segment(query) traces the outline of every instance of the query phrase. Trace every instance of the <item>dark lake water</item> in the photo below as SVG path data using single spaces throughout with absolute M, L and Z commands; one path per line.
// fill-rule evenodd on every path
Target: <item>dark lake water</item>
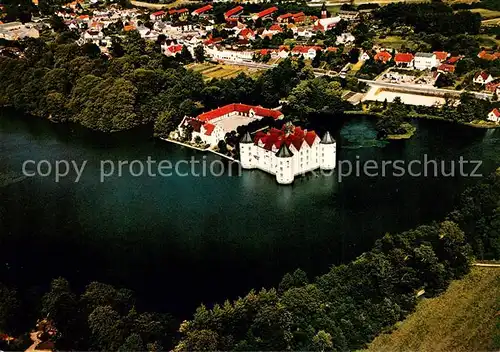
M 278 186 L 273 177 L 259 171 L 243 172 L 242 176 L 172 177 L 134 177 L 127 172 L 120 177 L 116 175 L 100 182 L 100 160 L 139 160 L 145 163 L 147 159 L 176 161 L 193 158 L 210 161 L 217 157 L 149 138 L 149 131 L 136 131 L 109 136 L 101 135 L 72 126 L 55 125 L 45 121 L 4 113 L 0 118 L 0 279 L 15 283 L 22 289 L 37 285 L 45 285 L 54 277 L 65 276 L 77 290 L 94 279 L 135 290 L 143 308 L 171 312 L 186 319 L 200 303 L 210 304 L 246 294 L 250 288 L 277 286 L 283 274 L 301 267 L 312 277 L 326 272 L 331 265 L 348 261 L 367 250 L 386 232 L 403 231 L 419 224 L 441 219 L 452 209 L 462 190 L 479 179 L 462 177 L 394 177 L 349 176 L 339 182 L 337 173 L 330 176 L 308 176 L 296 180 L 293 186 Z M 481 169 L 483 175 L 492 171 L 500 164 L 500 131 L 488 131 L 433 121 L 414 121 L 419 130 L 412 140 L 387 143 L 376 142 L 373 121 L 366 117 L 332 117 L 325 123 L 338 141 L 338 160 L 362 161 L 370 160 L 422 160 L 425 153 L 429 159 L 458 161 L 460 157 L 483 161 Z M 88 161 L 79 183 L 74 182 L 74 172 L 56 184 L 53 177 L 20 177 L 23 161 L 30 160 L 74 160 L 79 164 Z

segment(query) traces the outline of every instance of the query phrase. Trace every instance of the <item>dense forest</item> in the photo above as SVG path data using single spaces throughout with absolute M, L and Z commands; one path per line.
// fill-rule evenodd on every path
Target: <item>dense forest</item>
M 25 59 L 0 57 L 0 105 L 10 106 L 35 116 L 46 117 L 56 122 L 75 122 L 92 129 L 108 132 L 130 129 L 143 124 L 154 124 L 156 134 L 161 135 L 175 128 L 184 115 L 194 115 L 200 112 L 230 103 L 239 102 L 272 107 L 278 106 L 279 99 L 288 96 L 297 85 L 294 94 L 299 94 L 301 89 L 298 82 L 315 79 L 312 71 L 302 60 L 285 60 L 276 68 L 266 71 L 256 79 L 243 74 L 231 79 L 205 82 L 200 74 L 185 69 L 182 64 L 194 60 L 188 52 L 175 59 L 166 57 L 160 53 L 159 45 L 141 39 L 137 32 L 131 32 L 122 39 L 116 37 L 111 48 L 112 60 L 101 54 L 97 46 L 89 43 L 79 47 L 68 32 L 63 32 L 48 42 L 41 39 L 29 39 L 13 44 L 23 48 Z M 313 85 L 308 94 L 315 99 L 310 102 L 311 108 L 326 109 L 335 112 L 346 105 L 340 99 L 340 85 L 335 86 L 337 91 L 321 89 L 330 81 L 326 78 L 314 80 L 319 86 Z M 302 111 L 304 102 L 298 102 Z M 292 113 L 296 107 L 291 106 Z

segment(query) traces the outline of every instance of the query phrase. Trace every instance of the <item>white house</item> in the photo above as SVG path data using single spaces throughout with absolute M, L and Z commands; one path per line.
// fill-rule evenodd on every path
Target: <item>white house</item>
M 369 54 L 368 55 L 368 51 L 367 53 L 366 51 L 362 53 L 359 58 L 360 61 L 367 61 L 371 58 Z
M 414 61 L 414 67 L 419 70 L 424 70 L 428 69 L 429 70 L 439 65 L 439 61 L 437 59 L 436 54 L 432 53 L 427 53 L 419 52 L 415 54 Z
M 500 111 L 496 108 L 495 107 L 488 115 L 487 121 L 492 121 L 498 124 L 500 121 Z
M 355 41 L 355 37 L 350 33 L 342 33 L 341 35 L 337 36 L 336 41 L 336 45 L 343 44 L 351 43 Z
M 484 71 L 482 71 L 475 75 L 473 82 L 477 84 L 484 85 L 489 83 L 495 79 L 488 73 Z
M 307 131 L 288 123 L 281 130 L 272 128 L 266 133 L 261 131 L 257 132 L 253 140 L 248 131 L 239 143 L 241 166 L 245 169 L 259 169 L 274 175 L 279 184 L 289 184 L 293 183 L 295 176 L 318 169 L 331 170 L 335 169 L 336 159 L 336 143 L 327 131 L 322 140 L 314 131 Z
M 192 141 L 198 137 L 205 143 L 215 147 L 220 140 L 224 140 L 226 133 L 236 130 L 237 127 L 246 125 L 253 121 L 261 119 L 264 117 L 271 117 L 275 119 L 280 119 L 284 116 L 280 111 L 264 108 L 260 106 L 252 106 L 244 104 L 230 104 L 214 110 L 201 114 L 194 118 L 186 116 L 182 121 L 178 127 L 178 133 L 183 136 L 185 128 L 189 125 L 193 128 Z
M 226 49 L 221 47 L 213 46 L 214 47 L 205 46 L 205 50 L 208 56 L 215 60 L 233 61 L 237 61 L 241 62 L 246 61 L 252 61 L 254 53 L 253 51 L 243 51 Z

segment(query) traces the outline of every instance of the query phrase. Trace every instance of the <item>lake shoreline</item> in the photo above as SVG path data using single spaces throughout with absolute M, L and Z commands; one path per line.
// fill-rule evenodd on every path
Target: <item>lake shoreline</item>
M 411 113 L 407 116 L 412 119 L 421 119 L 442 121 L 457 124 L 474 128 L 485 129 L 495 129 L 500 128 L 500 125 L 488 124 L 472 123 L 456 121 L 450 120 L 439 116 L 426 114 L 421 114 Z M 365 111 L 348 110 L 343 112 L 347 115 L 360 115 L 376 117 L 382 117 L 382 114 L 377 112 Z M 484 121 L 485 123 L 489 122 Z

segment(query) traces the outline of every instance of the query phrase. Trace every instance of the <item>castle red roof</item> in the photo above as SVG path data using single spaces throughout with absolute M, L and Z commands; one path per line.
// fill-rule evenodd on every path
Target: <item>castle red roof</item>
M 273 146 L 277 149 L 281 148 L 282 143 L 286 143 L 287 146 L 293 145 L 296 150 L 300 150 L 304 142 L 305 141 L 311 148 L 317 138 L 315 131 L 310 131 L 304 130 L 299 127 L 294 127 L 291 133 L 287 133 L 286 129 L 289 128 L 285 125 L 282 129 L 271 128 L 267 134 L 261 131 L 257 132 L 254 138 L 254 143 L 258 145 L 260 141 L 264 148 L 268 150 L 272 150 Z
M 198 115 L 197 119 L 201 121 L 209 121 L 218 117 L 234 112 L 247 113 L 251 110 L 253 110 L 257 116 L 266 117 L 272 117 L 275 119 L 281 118 L 282 114 L 280 111 L 264 108 L 260 106 L 254 106 L 243 104 L 234 103 L 236 104 L 230 104 L 208 112 Z
M 224 14 L 224 17 L 227 18 L 238 14 L 245 9 L 241 6 L 238 6 L 228 11 Z
M 211 135 L 215 127 L 216 126 L 210 123 L 206 123 L 203 125 L 205 129 L 205 135 L 207 135 L 207 136 Z

